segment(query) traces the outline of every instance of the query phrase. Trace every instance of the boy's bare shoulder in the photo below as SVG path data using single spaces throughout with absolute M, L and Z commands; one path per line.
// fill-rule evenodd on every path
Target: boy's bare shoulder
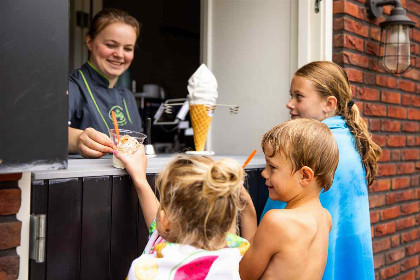
M 282 234 L 276 235 L 283 239 L 283 241 L 288 240 L 292 240 L 299 237 L 302 232 L 307 236 L 312 236 L 316 234 L 318 226 L 317 220 L 315 219 L 313 215 L 300 211 L 293 209 L 280 209 L 282 210 L 274 209 L 276 210 L 271 210 L 265 214 L 261 222 L 259 227 L 268 229 L 270 231 L 277 232 Z

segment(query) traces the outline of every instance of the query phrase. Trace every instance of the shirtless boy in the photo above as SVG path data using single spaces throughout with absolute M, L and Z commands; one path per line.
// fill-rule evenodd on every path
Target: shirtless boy
M 263 218 L 252 239 L 250 248 L 246 253 L 240 263 L 240 274 L 242 280 L 253 279 L 321 279 L 326 264 L 328 249 L 328 236 L 332 226 L 332 219 L 327 210 L 322 207 L 319 196 L 321 190 L 327 191 L 331 185 L 338 162 L 338 148 L 332 134 L 326 125 L 316 120 L 308 119 L 295 119 L 274 127 L 264 135 L 261 144 L 266 160 L 266 166 L 262 173 L 269 191 L 269 197 L 273 200 L 283 201 L 287 203 L 286 208 L 281 210 L 270 210 Z

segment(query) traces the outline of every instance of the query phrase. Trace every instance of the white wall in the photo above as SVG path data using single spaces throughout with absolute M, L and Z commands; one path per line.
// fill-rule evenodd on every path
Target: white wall
M 216 109 L 213 119 L 211 131 L 208 140 L 208 148 L 219 154 L 246 154 L 257 148 L 260 153 L 260 137 L 271 127 L 288 119 L 289 113 L 285 106 L 289 97 L 289 87 L 290 79 L 297 67 L 297 0 L 210 0 L 203 8 L 207 10 L 207 26 L 204 43 L 206 43 L 203 59 L 208 65 L 217 78 L 219 86 L 219 94 L 218 103 L 240 105 L 238 115 L 230 115 L 228 109 L 224 108 Z

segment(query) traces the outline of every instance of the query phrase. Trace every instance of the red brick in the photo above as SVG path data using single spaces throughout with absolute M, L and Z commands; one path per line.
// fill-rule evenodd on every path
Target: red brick
M 381 29 L 378 27 L 371 26 L 370 29 L 370 38 L 371 38 L 377 41 L 380 41 L 381 35 Z
M 364 13 L 362 8 L 359 6 L 347 1 L 343 1 L 341 0 L 339 1 L 334 1 L 333 4 L 333 14 L 347 14 L 362 20 L 365 19 L 365 13 Z
M 406 106 L 410 106 L 412 102 L 412 99 L 410 95 L 408 94 L 402 94 L 401 97 L 401 104 Z
M 350 82 L 357 82 L 362 83 L 363 81 L 363 72 L 359 70 L 351 68 L 346 68 L 344 69 L 347 74 L 348 78 Z
M 373 101 L 378 101 L 379 99 L 379 90 L 370 88 L 357 88 L 356 91 L 356 97 L 359 99 Z
M 393 207 L 381 210 L 381 218 L 382 222 L 384 220 L 392 219 L 398 217 L 400 213 L 400 208 L 399 206 L 395 206 Z
M 402 243 L 406 243 L 411 241 L 416 240 L 420 238 L 420 230 L 418 229 L 414 229 L 408 232 L 405 232 L 401 234 L 401 239 Z
M 393 164 L 378 164 L 378 169 L 377 174 L 380 176 L 384 176 L 395 175 L 396 173 L 396 166 Z
M 369 198 L 369 206 L 370 208 L 374 208 L 376 207 L 385 205 L 385 200 L 386 202 L 385 195 L 370 195 Z
M 414 96 L 410 97 L 412 98 L 412 105 L 416 107 L 420 107 L 420 96 Z
M 372 245 L 373 251 L 375 254 L 379 252 L 384 251 L 391 248 L 391 244 L 390 239 L 391 238 L 387 237 L 382 239 L 372 241 Z
M 391 156 L 389 155 L 391 155 L 391 151 L 389 150 L 382 150 L 382 153 L 380 157 L 379 162 L 386 162 L 390 161 Z
M 350 52 L 345 51 L 341 53 L 343 57 L 342 58 L 342 63 L 358 66 L 365 68 L 368 68 L 369 64 L 369 58 L 366 56 Z
M 377 255 L 379 254 L 375 254 L 374 257 L 374 268 L 377 269 L 385 265 L 385 255 L 383 254 Z
M 406 146 L 406 138 L 403 134 L 402 136 L 398 135 L 392 135 L 387 138 L 387 143 L 389 147 L 402 147 Z
M 402 153 L 402 159 L 405 160 L 419 160 L 420 158 L 419 153 L 420 155 L 420 153 L 419 149 L 412 149 L 410 150 L 404 150 Z
M 364 114 L 368 116 L 386 116 L 386 105 L 376 104 L 365 103 L 364 106 Z
M 392 189 L 395 190 L 399 189 L 408 188 L 410 185 L 410 177 L 399 177 L 397 178 L 393 178 L 392 181 Z
M 401 205 L 401 214 L 403 215 L 407 215 L 419 212 L 419 203 L 418 201 L 414 201 L 416 202 L 406 203 Z M 413 193 L 413 198 L 415 198 L 414 195 Z
M 386 253 L 386 263 L 388 264 L 393 263 L 404 258 L 405 254 L 405 252 L 404 248 L 400 248 Z
M 357 34 L 364 37 L 367 37 L 369 32 L 369 27 L 366 25 L 353 19 L 346 17 L 344 17 L 343 20 L 343 29 L 348 32 Z
M 0 174 L 0 182 L 13 181 L 17 181 L 21 179 L 22 175 L 22 173 L 12 173 L 8 174 Z
M 403 125 L 402 130 L 405 132 L 419 132 L 419 124 L 416 122 L 403 122 Z
M 386 194 L 386 202 L 387 204 L 391 204 L 399 202 L 412 200 L 416 197 L 415 196 L 414 190 L 405 190 L 407 191 L 394 192 L 390 192 Z M 404 212 L 402 206 L 404 206 L 403 204 L 401 207 L 401 212 Z
M 391 88 L 395 88 L 396 86 L 396 79 L 392 77 L 380 75 L 377 75 L 376 78 L 376 84 L 380 86 Z
M 391 238 L 391 247 L 395 247 L 400 245 L 400 236 L 398 235 L 393 235 Z
M 388 190 L 390 189 L 390 179 L 380 179 L 382 180 L 378 180 L 373 183 L 370 188 L 372 192 L 378 192 Z
M 399 231 L 407 228 L 414 227 L 416 223 L 416 221 L 414 217 L 412 216 L 410 217 L 404 218 L 397 220 L 397 231 Z
M 418 138 L 420 137 L 416 137 L 411 135 L 407 135 L 407 146 L 416 146 L 420 145 L 419 143 L 419 139 Z
M 415 92 L 415 83 L 411 81 L 401 80 L 399 80 L 398 83 L 398 88 L 401 90 L 408 92 Z
M 406 255 L 408 255 L 408 256 L 416 254 L 420 252 L 420 241 L 415 242 L 417 243 L 411 244 L 406 246 Z
M 346 48 L 351 49 L 363 52 L 364 50 L 363 48 L 364 44 L 364 40 L 360 38 L 347 34 L 343 34 L 343 41 L 344 39 L 343 46 Z
M 379 211 L 370 211 L 370 218 L 371 224 L 377 223 L 379 220 Z
M 405 119 L 407 113 L 405 108 L 401 107 L 392 106 L 388 106 L 388 117 L 403 119 Z
M 401 163 L 397 164 L 397 174 L 410 174 L 415 172 L 415 164 L 412 162 L 408 162 L 410 163 Z
M 403 77 L 411 79 L 415 81 L 416 81 L 420 80 L 420 71 L 416 69 L 411 68 L 411 69 L 403 74 L 402 75 Z
M 0 250 L 7 249 L 19 246 L 20 245 L 21 223 L 20 221 L 15 221 L 13 222 L 6 222 L 0 223 Z
M 394 265 L 386 267 L 380 270 L 380 275 L 381 279 L 387 279 L 393 276 L 394 276 L 400 272 L 400 268 L 399 264 L 394 264 Z
M 407 4 L 407 8 L 409 11 L 418 15 L 420 15 L 420 3 L 412 1 L 409 1 Z
M 387 119 L 383 120 L 382 119 L 382 124 L 381 129 L 382 131 L 393 132 L 400 132 L 401 128 L 401 124 L 400 121 L 394 121 Z
M 392 150 L 391 155 L 391 160 L 394 161 L 400 161 L 400 151 L 398 150 Z
M 381 121 L 378 119 L 370 119 L 369 122 L 369 131 L 379 131 L 381 126 Z
M 15 189 L 0 189 L 0 215 L 9 215 L 18 213 L 21 203 L 21 190 L 17 188 Z
M 376 73 L 372 72 L 365 72 L 363 73 L 364 79 L 364 83 L 367 85 L 376 85 Z
M 408 119 L 413 120 L 420 120 L 420 110 L 416 109 L 414 109 L 408 108 Z
M 382 135 L 373 134 L 372 136 L 372 140 L 377 144 L 382 147 L 385 146 L 386 142 L 386 136 Z
M 374 42 L 370 41 L 366 42 L 366 52 L 367 54 L 371 54 L 375 56 L 378 56 L 379 54 L 380 47 L 379 43 Z M 377 59 L 376 57 L 375 59 Z
M 382 91 L 381 97 L 381 101 L 387 103 L 400 104 L 401 102 L 401 94 L 397 92 Z
M 18 278 L 19 270 L 19 258 L 20 257 L 15 254 L 11 255 L 6 255 L 0 256 L 0 279 L 5 280 L 14 280 Z
M 407 259 L 402 263 L 401 268 L 402 271 L 406 271 L 407 270 L 415 267 L 419 265 L 419 258 L 417 257 L 412 257 L 408 259 Z
M 374 226 L 374 229 L 375 237 L 379 237 L 392 234 L 393 233 L 396 231 L 396 223 L 394 222 L 389 222 L 387 223 L 386 223 Z
M 399 274 L 399 276 L 395 279 L 398 280 L 415 280 L 415 271 L 410 271 L 409 273 L 403 274 Z

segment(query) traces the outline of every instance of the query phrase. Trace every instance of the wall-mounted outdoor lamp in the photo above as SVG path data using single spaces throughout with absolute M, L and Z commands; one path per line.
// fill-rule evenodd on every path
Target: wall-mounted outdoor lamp
M 381 31 L 380 52 L 379 57 L 383 68 L 388 72 L 400 74 L 406 72 L 410 67 L 415 56 L 412 53 L 412 49 L 414 49 L 411 45 L 410 38 L 412 38 L 412 30 L 416 23 L 407 16 L 405 10 L 402 6 L 400 0 L 367 0 L 365 4 L 369 14 L 371 17 L 376 18 L 381 16 L 383 12 L 383 6 L 390 5 L 394 6 L 391 11 L 391 15 L 386 18 L 386 20 L 380 23 Z

